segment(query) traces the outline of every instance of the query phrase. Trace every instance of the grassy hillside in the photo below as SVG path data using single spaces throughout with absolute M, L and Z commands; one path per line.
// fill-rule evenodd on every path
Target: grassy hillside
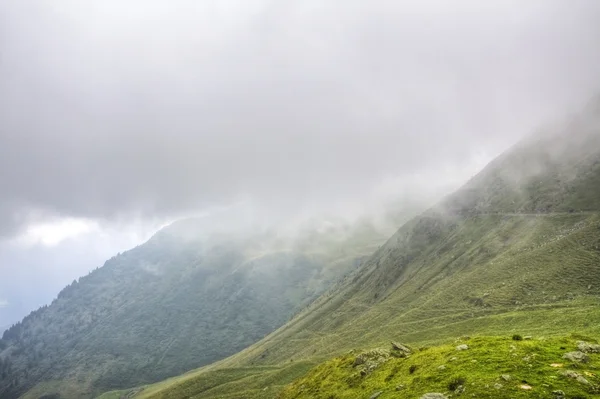
M 381 399 L 392 398 L 418 398 L 437 392 L 439 398 L 457 397 L 500 398 L 586 398 L 600 394 L 600 379 L 598 372 L 600 361 L 600 345 L 581 341 L 581 337 L 551 338 L 542 337 L 528 340 L 515 340 L 510 337 L 463 337 L 449 344 L 436 347 L 421 346 L 407 355 L 390 347 L 373 349 L 360 353 L 354 352 L 327 362 L 314 369 L 307 375 L 284 389 L 280 395 L 280 399 L 315 399 L 376 397 Z M 588 344 L 593 349 L 588 353 L 580 352 L 578 348 Z M 585 361 L 577 361 L 578 355 Z M 519 334 L 513 337 L 519 339 Z
M 407 223 L 358 270 L 338 284 L 287 324 L 257 343 L 229 358 L 184 377 L 188 391 L 182 392 L 182 380 L 166 381 L 141 391 L 137 396 L 145 398 L 243 398 L 251 394 L 239 389 L 235 381 L 222 380 L 218 388 L 202 389 L 218 373 L 244 368 L 276 367 L 282 374 L 295 363 L 317 363 L 355 349 L 387 346 L 392 339 L 418 346 L 443 344 L 462 336 L 509 336 L 517 334 L 551 337 L 574 333 L 585 333 L 597 338 L 600 333 L 600 121 L 599 110 L 591 108 L 561 129 L 532 136 L 495 160 L 461 189 L 433 208 Z M 276 397 L 283 382 L 273 382 L 259 373 L 251 377 L 257 389 L 265 389 L 261 397 Z M 330 388 L 328 397 L 356 397 Z M 342 383 L 337 378 L 332 384 Z
M 112 258 L 102 267 L 65 288 L 51 305 L 39 309 L 5 332 L 0 343 L 0 398 L 15 398 L 27 392 L 26 398 L 57 395 L 61 398 L 91 397 L 107 390 L 151 383 L 221 359 L 237 352 L 267 335 L 300 311 L 341 276 L 354 269 L 386 239 L 383 233 L 368 224 L 344 224 L 338 221 L 321 226 L 309 226 L 292 238 L 270 230 L 247 235 L 204 234 L 198 220 L 186 220 L 165 228 L 143 245 Z
M 600 235 L 600 215 L 592 214 L 546 216 L 509 216 L 490 216 L 469 218 L 452 235 L 453 239 L 439 244 L 438 250 L 446 246 L 454 249 L 441 258 L 435 249 L 423 255 L 437 260 L 433 263 L 420 266 L 411 273 L 403 273 L 388 280 L 378 278 L 376 262 L 369 274 L 353 283 L 350 278 L 337 294 L 325 296 L 289 323 L 253 346 L 221 362 L 186 376 L 187 386 L 196 387 L 197 398 L 242 398 L 249 394 L 227 379 L 219 388 L 226 396 L 213 389 L 204 392 L 205 379 L 212 380 L 215 373 L 243 367 L 247 368 L 273 366 L 283 373 L 296 363 L 315 364 L 353 349 L 387 346 L 392 339 L 416 346 L 443 344 L 465 334 L 477 336 L 521 334 L 539 336 L 563 335 L 575 332 L 600 338 L 600 251 L 596 249 Z M 166 381 L 139 394 L 140 398 L 172 398 L 189 397 L 180 390 L 183 385 L 176 381 Z M 503 237 L 519 237 L 519 243 L 491 256 L 485 251 L 477 249 L 484 244 L 490 245 Z M 267 389 L 274 398 L 284 382 L 270 382 L 262 373 L 252 377 L 258 389 Z M 492 234 L 481 234 L 481 229 L 485 226 L 504 226 Z M 541 242 L 542 232 L 551 233 Z M 457 245 L 471 241 L 468 247 Z M 419 266 L 419 259 L 412 260 Z

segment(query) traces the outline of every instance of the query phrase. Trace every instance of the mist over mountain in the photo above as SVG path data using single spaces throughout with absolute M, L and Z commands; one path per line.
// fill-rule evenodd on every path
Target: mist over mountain
M 383 243 L 390 228 L 372 224 L 369 219 L 352 223 L 336 220 L 314 222 L 288 230 L 256 226 L 251 231 L 240 222 L 239 229 L 231 229 L 232 218 L 226 214 L 218 217 L 184 219 L 163 228 L 144 244 L 111 258 L 102 266 L 64 288 L 52 303 L 33 312 L 20 322 L 5 331 L 0 342 L 1 375 L 0 398 L 13 398 L 31 390 L 31 395 L 53 389 L 69 397 L 92 397 L 107 390 L 154 382 L 221 359 L 246 347 L 276 329 L 325 291 L 342 276 L 356 269 L 370 253 Z M 404 208 L 402 213 L 390 214 L 386 225 L 400 224 L 418 208 Z
M 127 397 L 318 398 L 455 396 L 583 398 L 600 392 L 596 376 L 597 273 L 598 125 L 600 81 L 600 2 L 593 0 L 388 1 L 150 0 L 6 0 L 0 2 L 0 333 L 0 398 L 46 399 L 91 397 L 105 392 L 103 399 Z M 436 363 L 453 349 L 448 343 L 469 335 L 482 345 L 473 354 L 496 351 L 507 370 L 530 370 L 509 382 L 470 368 L 464 351 L 460 369 Z M 393 358 L 378 374 L 370 375 L 371 358 L 346 352 L 396 354 L 405 344 L 420 350 L 417 365 Z M 554 346 L 576 348 L 582 339 L 589 363 L 567 363 Z M 517 344 L 503 342 L 508 335 L 540 337 Z M 406 369 L 396 383 L 407 390 L 389 390 L 400 369 Z M 320 369 L 331 377 L 331 385 L 319 383 Z M 564 365 L 552 377 L 546 363 Z M 536 358 L 545 361 L 517 363 L 511 358 Z M 501 357 L 518 344 L 519 356 Z M 515 383 L 533 383 L 527 392 Z
M 353 4 L 313 1 L 291 4 L 258 0 L 143 2 L 96 1 L 87 5 L 74 1 L 7 0 L 0 4 L 0 172 L 0 270 L 12 276 L 0 285 L 0 299 L 10 303 L 0 310 L 2 320 L 14 320 L 50 299 L 63 286 L 96 267 L 112 255 L 142 243 L 160 227 L 177 220 L 244 202 L 251 204 L 257 217 L 282 224 L 296 219 L 332 215 L 355 219 L 365 214 L 380 217 L 378 210 L 397 200 L 427 200 L 452 191 L 515 142 L 544 123 L 551 125 L 598 92 L 600 60 L 597 47 L 599 7 L 597 1 L 532 1 L 463 2 L 452 5 L 437 1 L 397 3 L 384 0 Z M 92 252 L 95 248 L 94 260 L 69 254 Z
M 600 60 L 596 44 L 600 7 L 594 0 L 567 4 L 561 1 L 496 1 L 485 6 L 472 0 L 453 5 L 438 1 L 396 3 L 385 0 L 350 3 L 310 1 L 296 4 L 234 0 L 202 2 L 187 0 L 120 3 L 112 0 L 87 5 L 67 0 L 50 5 L 38 0 L 7 1 L 0 6 L 0 44 L 3 56 L 0 72 L 0 153 L 3 193 L 0 204 L 3 237 L 14 237 L 34 224 L 68 217 L 116 222 L 133 220 L 137 217 L 172 220 L 249 198 L 274 217 L 336 209 L 363 203 L 372 195 L 414 189 L 411 182 L 430 187 L 464 181 L 505 148 L 543 123 L 550 123 L 579 106 L 598 91 Z
M 203 398 L 312 398 L 381 396 L 407 398 L 459 394 L 493 398 L 529 397 L 532 388 L 543 397 L 564 396 L 597 397 L 600 384 L 593 371 L 600 359 L 599 352 L 575 352 L 585 340 L 597 345 L 600 335 L 600 111 L 596 100 L 583 110 L 552 129 L 533 134 L 499 156 L 461 188 L 406 223 L 367 259 L 361 266 L 278 330 L 241 352 L 213 365 L 159 384 L 118 392 L 124 395 L 134 392 L 138 398 L 196 397 Z M 585 361 L 573 360 L 568 353 L 581 353 Z M 521 388 L 518 382 L 527 381 L 529 388 Z M 590 376 L 589 380 L 575 379 L 581 375 Z

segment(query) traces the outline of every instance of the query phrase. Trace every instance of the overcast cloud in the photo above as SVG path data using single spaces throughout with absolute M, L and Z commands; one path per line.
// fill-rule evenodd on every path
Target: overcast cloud
M 600 89 L 600 1 L 583 1 L 342 1 L 206 0 L 152 1 L 8 0 L 0 4 L 0 232 L 10 238 L 30 225 L 57 216 L 109 221 L 148 217 L 174 218 L 212 206 L 247 199 L 281 213 L 331 206 L 350 199 L 359 201 L 391 180 L 395 185 L 418 174 L 434 186 L 466 178 L 491 157 L 540 125 L 579 107 Z
M 63 284 L 101 264 L 102 260 L 148 236 L 150 231 L 168 220 L 242 202 L 260 211 L 261 217 L 285 217 L 322 212 L 363 212 L 403 196 L 434 196 L 459 185 L 498 153 L 545 123 L 551 123 L 578 109 L 600 90 L 600 2 L 595 0 L 466 1 L 304 0 L 153 0 L 5 0 L 0 2 L 0 271 L 11 278 L 0 284 L 0 317 L 0 324 L 12 322 L 25 311 L 48 301 Z

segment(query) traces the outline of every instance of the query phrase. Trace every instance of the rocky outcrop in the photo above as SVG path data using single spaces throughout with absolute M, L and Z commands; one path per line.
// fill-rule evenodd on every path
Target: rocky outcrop
M 589 362 L 589 357 L 586 353 L 579 351 L 574 351 L 576 352 L 571 352 L 567 353 L 562 357 L 575 363 L 585 363 Z
M 600 353 L 600 345 L 596 344 L 592 344 L 582 341 L 580 341 L 577 343 L 579 351 L 586 353 Z

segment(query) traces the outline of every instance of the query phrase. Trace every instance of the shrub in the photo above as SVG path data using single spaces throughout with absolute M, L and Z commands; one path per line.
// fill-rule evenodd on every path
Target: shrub
M 522 341 L 523 339 L 523 337 L 522 336 L 518 334 L 514 334 L 512 337 L 513 340 L 518 341 Z

